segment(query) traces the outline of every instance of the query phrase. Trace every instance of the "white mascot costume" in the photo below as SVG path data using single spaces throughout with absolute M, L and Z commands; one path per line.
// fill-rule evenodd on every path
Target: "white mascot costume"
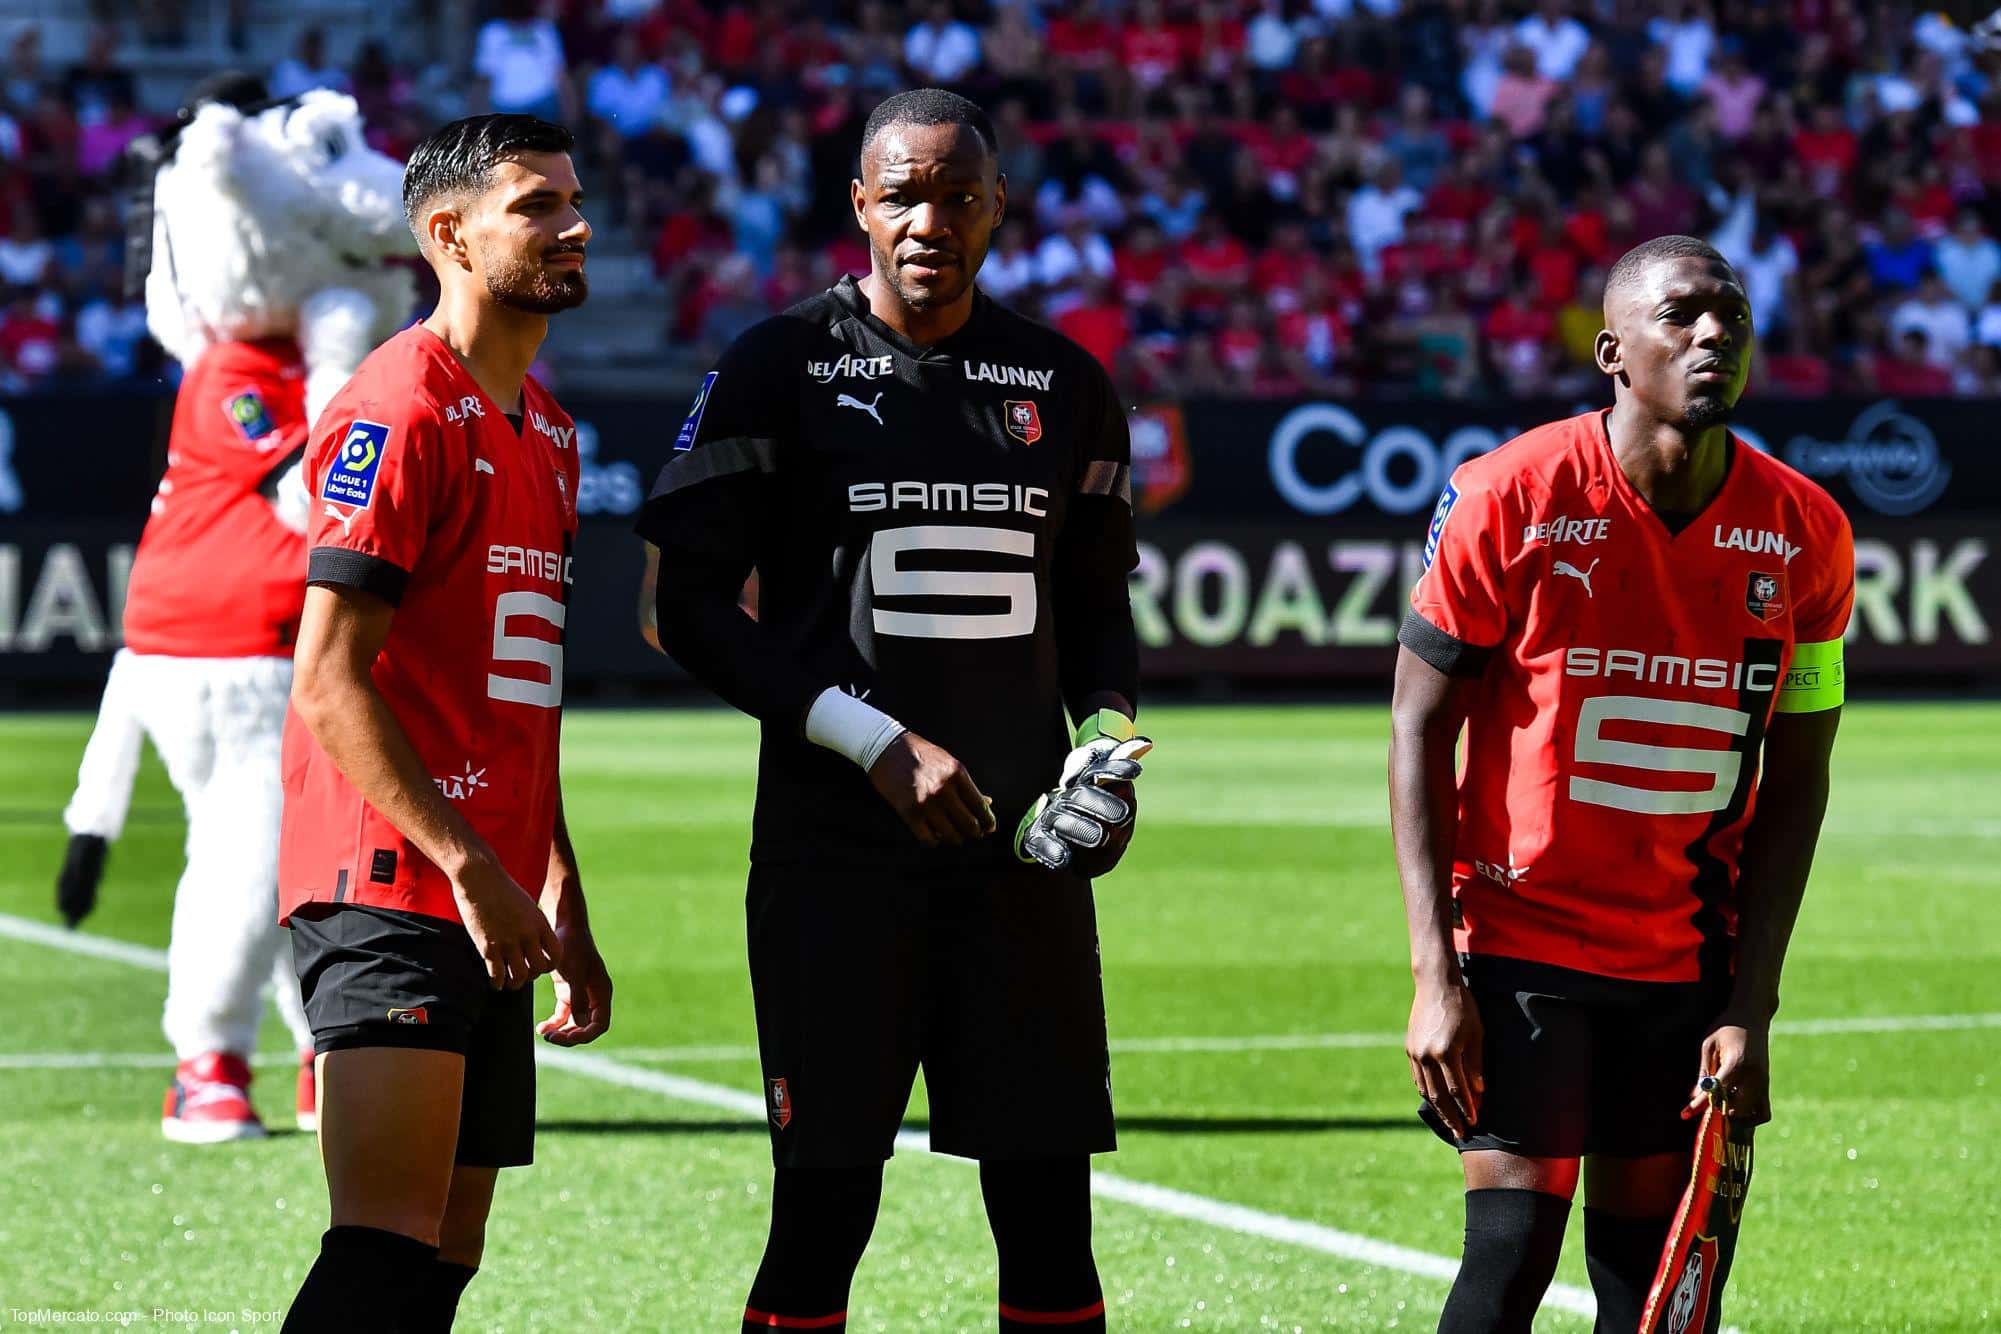
M 316 1127 L 310 1033 L 276 905 L 282 733 L 304 585 L 307 495 L 297 467 L 310 422 L 370 351 L 408 320 L 416 293 L 410 272 L 383 261 L 416 253 L 401 211 L 401 164 L 367 147 L 353 99 L 321 90 L 272 105 L 240 75 L 184 114 L 153 181 L 152 248 L 145 289 L 150 332 L 183 367 L 163 476 L 128 581 L 123 648 L 115 658 L 65 821 L 72 837 L 57 900 L 71 926 L 92 908 L 108 845 L 121 832 L 145 734 L 151 738 L 187 808 L 186 866 L 175 894 L 163 1028 L 178 1062 L 161 1121 L 170 1140 L 208 1143 L 263 1136 L 264 1128 L 249 1100 L 250 1064 L 268 982 L 302 1059 L 295 1110 L 302 1128 Z

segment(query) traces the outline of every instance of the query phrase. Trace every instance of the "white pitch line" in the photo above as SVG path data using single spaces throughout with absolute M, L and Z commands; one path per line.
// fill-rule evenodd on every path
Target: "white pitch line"
M 1456 1260 L 1292 1218 L 1094 1170 L 1090 1181 L 1093 1195 L 1244 1235 L 1279 1241 L 1354 1262 L 1449 1282 L 1457 1272 Z M 763 1121 L 766 1114 L 763 1099 L 756 1094 L 667 1073 L 633 1067 L 604 1056 L 536 1044 L 539 1065 Z M 165 952 L 55 928 L 7 914 L 0 914 L 0 935 L 158 971 L 166 969 Z M 1542 1306 L 1587 1318 L 1596 1316 L 1595 1298 L 1588 1290 L 1552 1282 Z M 931 1154 L 928 1135 L 905 1129 L 896 1135 L 896 1147 L 904 1152 Z
M 39 1052 L 33 1053 L 0 1053 L 0 1070 L 157 1069 L 174 1069 L 178 1062 L 171 1053 Z M 252 1065 L 297 1067 L 300 1059 L 296 1053 L 274 1051 L 256 1053 L 250 1058 Z
M 1401 1049 L 1405 1040 L 1401 1033 L 1323 1033 L 1236 1035 L 1195 1035 L 1113 1038 L 1109 1045 L 1113 1054 L 1179 1054 L 1360 1049 Z M 1772 1028 L 1775 1035 L 1796 1037 L 2001 1028 L 2001 1013 L 1975 1013 L 1777 1020 Z M 638 1062 L 677 1063 L 748 1061 L 759 1057 L 754 1045 L 701 1045 L 610 1048 L 617 1058 Z

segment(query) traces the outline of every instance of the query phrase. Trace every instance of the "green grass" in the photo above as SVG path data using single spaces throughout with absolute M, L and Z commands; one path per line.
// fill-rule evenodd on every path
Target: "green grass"
M 1098 897 L 1113 1037 L 1399 1032 L 1408 1000 L 1403 931 L 1384 821 L 1380 708 L 1155 709 L 1142 835 Z M 1727 1314 L 1744 1331 L 1965 1330 L 2001 1324 L 1993 1241 L 2001 1232 L 2001 1031 L 1971 1028 L 1785 1037 L 1775 1043 L 1777 1122 L 1760 1136 L 1758 1174 Z M 167 1145 L 156 1124 L 162 1069 L 0 1069 L 0 1326 L 28 1307 L 151 1310 L 282 1311 L 314 1252 L 326 1199 L 312 1140 L 295 1134 L 221 1150 Z M 460 1328 L 497 1331 L 732 1330 L 763 1240 L 769 1155 L 759 1123 L 562 1070 L 543 1071 L 538 1165 L 503 1178 L 483 1273 L 465 1298 Z M 2001 706 L 1852 707 L 1838 748 L 1833 807 L 1787 978 L 1786 1020 L 1996 1012 L 1995 863 L 2001 848 Z M 741 910 L 754 739 L 749 723 L 721 712 L 575 713 L 566 730 L 566 796 L 601 940 L 619 986 L 617 1022 L 598 1053 L 752 1041 Z M 1102 1170 L 1444 1255 L 1457 1254 L 1461 1202 L 1453 1154 L 1418 1127 L 1401 1053 L 1387 1047 L 1114 1055 L 1123 1144 Z M 1101 1200 L 1097 1248 L 1114 1327 L 1134 1331 L 1431 1329 L 1444 1283 Z M 958 1162 L 905 1153 L 890 1165 L 882 1217 L 850 1306 L 855 1330 L 991 1329 L 994 1267 L 972 1172 Z M 0 938 L 1 1052 L 158 1052 L 163 977 L 143 969 Z M 49 921 L 60 821 L 87 718 L 0 718 L 0 912 Z M 182 833 L 176 798 L 151 760 L 89 931 L 164 946 Z M 755 1094 L 754 1062 L 643 1057 L 630 1062 Z M 256 1089 L 275 1126 L 289 1125 L 289 1072 L 273 1064 Z M 1559 1278 L 1585 1284 L 1577 1222 Z M 1538 1328 L 1583 1331 L 1581 1319 L 1546 1313 Z

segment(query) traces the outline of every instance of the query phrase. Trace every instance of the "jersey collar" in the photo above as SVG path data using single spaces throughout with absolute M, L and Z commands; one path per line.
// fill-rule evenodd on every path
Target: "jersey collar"
M 1741 457 L 1747 446 L 1733 432 L 1727 433 L 1726 469 L 1722 481 L 1703 506 L 1693 514 L 1679 531 L 1671 530 L 1655 509 L 1634 487 L 1620 465 L 1609 438 L 1609 408 L 1595 413 L 1595 429 L 1591 431 L 1594 455 L 1611 488 L 1643 525 L 1648 525 L 1663 540 L 1671 544 L 1684 535 L 1696 530 L 1700 516 L 1720 512 L 1725 500 L 1737 487 L 1739 474 L 1746 470 Z
M 947 360 L 963 345 L 972 339 L 986 320 L 991 299 L 975 285 L 972 307 L 967 320 L 959 329 L 937 343 L 926 346 L 914 342 L 900 334 L 874 315 L 853 274 L 846 274 L 830 291 L 830 295 L 853 318 L 861 322 L 873 336 L 887 343 L 915 361 Z

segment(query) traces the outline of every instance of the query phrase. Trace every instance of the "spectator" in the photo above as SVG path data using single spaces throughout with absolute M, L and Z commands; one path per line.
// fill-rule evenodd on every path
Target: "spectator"
M 956 85 L 969 76 L 980 64 L 981 46 L 979 34 L 971 25 L 955 18 L 950 0 L 931 0 L 921 21 L 911 27 L 904 39 L 903 58 L 913 77 L 922 83 L 947 86 Z
M 1914 288 L 1933 267 L 1931 244 L 1916 233 L 1909 215 L 1896 208 L 1886 212 L 1880 237 L 1865 244 L 1864 251 L 1872 281 L 1878 290 L 1903 292 Z
M 105 91 L 106 104 L 99 115 L 88 121 L 78 120 L 77 169 L 83 177 L 104 179 L 112 175 L 122 154 L 131 143 L 152 128 L 151 120 L 139 112 L 127 93 L 113 85 Z
M 1595 368 L 1597 335 L 1605 328 L 1602 306 L 1605 269 L 1594 267 L 1582 272 L 1569 299 L 1556 314 L 1556 336 L 1567 363 L 1576 368 Z
M 15 205 L 10 231 L 0 241 L 0 283 L 10 288 L 32 292 L 50 272 L 55 255 L 54 245 L 42 235 L 35 209 L 24 200 Z
M 116 54 L 120 41 L 119 30 L 114 24 L 104 23 L 93 27 L 87 40 L 83 60 L 69 69 L 63 80 L 64 95 L 79 125 L 87 128 L 111 119 L 116 107 L 133 108 L 137 106 L 137 90 L 132 74 L 117 63 Z
M 615 42 L 613 63 L 600 68 L 590 79 L 587 89 L 587 106 L 593 116 L 607 124 L 624 141 L 647 134 L 659 120 L 671 92 L 671 81 L 665 68 L 647 61 L 635 31 L 622 29 Z
M 1796 397 L 1821 397 L 1833 388 L 1833 371 L 1827 360 L 1812 351 L 1803 325 L 1795 323 L 1770 349 L 1754 360 L 1753 372 L 1761 376 L 1764 388 L 1773 393 Z
M 1942 396 L 1951 392 L 1954 381 L 1949 371 L 1940 367 L 1930 355 L 1924 329 L 1911 327 L 1904 330 L 1889 347 L 1879 350 L 1869 363 L 1868 376 L 1876 393 L 1901 398 Z
M 1714 27 L 1702 0 L 1662 0 L 1659 14 L 1648 22 L 1647 33 L 1653 43 L 1662 48 L 1666 58 L 1665 76 L 1668 83 L 1683 97 L 1693 97 L 1708 77 L 1710 57 L 1716 43 Z
M 1716 69 L 1702 82 L 1700 93 L 1715 110 L 1714 127 L 1724 139 L 1733 142 L 1743 139 L 1749 132 L 1766 90 L 1765 82 L 1748 68 L 1740 42 L 1733 38 L 1723 42 Z
M 1168 23 L 1159 0 L 1136 0 L 1130 21 L 1121 27 L 1118 40 L 1120 65 L 1130 84 L 1130 93 L 1125 99 L 1127 114 L 1138 114 L 1154 104 L 1156 97 L 1175 78 L 1181 67 L 1184 49 L 1184 37 L 1177 27 Z
M 1036 251 L 1036 282 L 1045 292 L 1043 307 L 1047 315 L 1053 318 L 1080 301 L 1082 287 L 1087 276 L 1109 279 L 1114 275 L 1114 262 L 1111 248 L 1104 238 L 1092 229 L 1089 219 L 1081 213 L 1073 213 L 1066 218 L 1061 229 L 1044 240 Z
M 1299 49 L 1299 30 L 1287 17 L 1285 0 L 1261 0 L 1257 12 L 1245 27 L 1245 56 L 1252 68 L 1270 80 L 1294 65 Z
M 1691 232 L 1695 227 L 1697 202 L 1692 191 L 1676 179 L 1666 146 L 1655 142 L 1643 150 L 1639 175 L 1624 196 L 1632 211 L 1635 231 L 1639 239 Z
M 1056 318 L 1055 324 L 1058 330 L 1088 351 L 1109 371 L 1114 369 L 1131 336 L 1131 321 L 1125 304 L 1120 300 L 1107 279 L 1094 273 L 1084 279 L 1081 299 Z
M 40 26 L 34 23 L 26 23 L 17 31 L 10 45 L 8 58 L 4 73 L 0 73 L 0 92 L 7 106 L 17 115 L 25 115 L 41 99 L 46 87 L 46 72 L 43 67 Z
M 1161 230 L 1149 220 L 1143 219 L 1130 228 L 1124 240 L 1114 250 L 1114 282 L 1116 295 L 1130 306 L 1139 307 L 1150 298 L 1153 288 L 1167 271 L 1172 258 Z
M 978 275 L 978 283 L 989 295 L 1007 305 L 1019 307 L 1034 296 L 1038 273 L 1035 255 L 1029 244 L 1030 236 L 1026 226 L 1011 224 L 1000 228 L 996 241 Z
M 1509 393 L 1530 397 L 1546 389 L 1555 332 L 1555 318 L 1531 287 L 1524 283 L 1509 293 L 1508 297 L 1488 312 L 1483 329 L 1497 371 Z
M 1934 246 L 1934 264 L 1946 287 L 1959 302 L 1970 310 L 1979 308 L 1985 301 L 1997 278 L 2001 278 L 2001 245 L 1986 233 L 1977 210 L 1969 208 L 1960 210 L 1954 230 Z
M 1367 270 L 1375 272 L 1382 248 L 1402 239 L 1406 217 L 1422 204 L 1422 195 L 1402 182 L 1398 166 L 1392 160 L 1379 167 L 1372 181 L 1354 194 L 1349 203 L 1347 232 L 1349 241 Z
M 1761 335 L 1776 335 L 1786 326 L 1794 278 L 1799 268 L 1798 250 L 1785 233 L 1767 222 L 1759 222 L 1746 250 L 1736 253 L 1724 251 L 1743 279 L 1755 329 Z
M 1395 127 L 1383 141 L 1383 151 L 1398 164 L 1403 180 L 1420 193 L 1430 191 L 1450 159 L 1450 145 L 1432 117 L 1430 98 L 1424 88 L 1413 84 L 1405 87 L 1400 97 L 1398 119 Z
M 1184 169 L 1174 173 L 1163 190 L 1147 192 L 1140 201 L 1140 209 L 1161 231 L 1169 242 L 1180 242 L 1193 234 L 1199 221 L 1207 209 L 1207 197 L 1190 171 Z
M 122 300 L 122 270 L 114 265 L 98 270 L 87 287 L 75 317 L 75 340 L 80 349 L 96 362 L 107 376 L 127 379 L 138 371 L 140 354 L 148 336 L 144 302 Z
M 1543 78 L 1561 84 L 1571 79 L 1591 41 L 1590 34 L 1583 24 L 1568 13 L 1569 6 L 1562 0 L 1541 0 L 1534 12 L 1519 21 L 1513 31 L 1514 40 L 1533 51 L 1537 73 Z
M 280 98 L 295 97 L 317 87 L 342 92 L 349 91 L 349 81 L 346 72 L 326 58 L 324 32 L 316 25 L 303 31 L 294 55 L 281 61 L 273 68 L 267 84 L 271 95 Z
M 1533 53 L 1523 46 L 1510 47 L 1503 59 L 1503 73 L 1495 85 L 1489 109 L 1493 118 L 1504 124 L 1512 136 L 1518 140 L 1531 137 L 1541 129 L 1549 102 L 1558 93 L 1558 85 L 1537 72 Z
M 18 384 L 29 384 L 47 379 L 55 373 L 62 359 L 62 329 L 46 305 L 38 302 L 35 288 L 18 285 L 9 292 L 4 312 L 0 317 L 0 367 Z
M 1906 334 L 1914 331 L 1923 335 L 1926 360 L 1949 372 L 1956 367 L 1972 339 L 1971 319 L 1966 307 L 1956 300 L 1935 270 L 1926 273 L 1916 291 L 1893 310 L 1888 322 L 1892 340 L 1900 342 Z
M 1242 241 L 1225 231 L 1217 214 L 1205 213 L 1198 222 L 1194 234 L 1180 246 L 1179 256 L 1183 269 L 1189 278 L 1189 306 L 1198 311 L 1213 312 L 1242 291 L 1250 276 L 1251 256 Z
M 554 23 L 537 15 L 534 0 L 504 0 L 500 16 L 487 21 L 478 31 L 472 69 L 486 81 L 487 103 L 497 112 L 528 114 L 563 123 L 574 119 L 570 109 L 574 97 L 566 72 L 566 59 L 562 41 Z

